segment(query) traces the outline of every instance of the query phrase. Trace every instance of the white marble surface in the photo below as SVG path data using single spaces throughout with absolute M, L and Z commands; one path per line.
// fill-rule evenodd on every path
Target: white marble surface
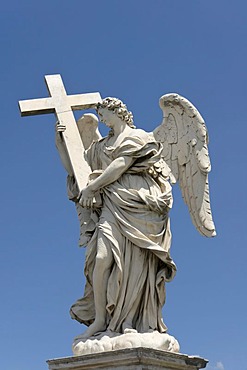
M 102 100 L 99 93 L 78 94 L 74 95 L 67 95 L 62 79 L 60 75 L 46 75 L 45 79 L 48 90 L 51 96 L 47 98 L 20 101 L 19 104 L 22 116 L 33 115 L 48 113 L 55 113 L 56 117 L 60 124 L 65 126 L 66 129 L 61 134 L 72 171 L 76 179 L 77 184 L 80 190 L 86 185 L 88 176 L 91 171 L 86 161 L 83 160 L 83 153 L 85 149 L 83 145 L 83 141 L 81 139 L 72 109 L 75 110 L 87 109 L 95 106 L 95 105 Z M 68 170 L 68 165 L 66 169 Z
M 163 113 L 163 121 L 154 131 L 154 135 L 157 141 L 161 142 L 163 146 L 163 155 L 166 162 L 169 166 L 174 177 L 179 183 L 183 198 L 188 207 L 193 223 L 199 232 L 204 236 L 211 237 L 216 235 L 215 225 L 213 221 L 210 203 L 208 180 L 208 174 L 211 169 L 208 147 L 208 134 L 206 125 L 201 115 L 191 102 L 177 94 L 166 94 L 160 98 L 159 102 Z
M 74 355 L 82 355 L 100 352 L 123 349 L 128 348 L 136 348 L 140 347 L 149 348 L 171 352 L 179 352 L 179 343 L 174 337 L 169 335 L 165 333 L 160 333 L 157 331 L 147 333 L 137 333 L 131 332 L 123 334 L 108 332 L 103 333 L 97 336 L 86 339 L 82 336 L 76 337 L 72 347 Z
M 87 250 L 84 270 L 86 279 L 84 295 L 73 304 L 70 311 L 72 318 L 88 326 L 86 332 L 77 339 L 73 346 L 74 353 L 78 354 L 132 347 L 145 346 L 171 351 L 179 351 L 178 342 L 166 333 L 167 329 L 162 317 L 162 309 L 166 298 L 165 284 L 173 279 L 177 269 L 170 255 L 171 237 L 169 214 L 173 201 L 171 183 L 178 181 L 193 221 L 198 231 L 205 236 L 215 236 L 215 230 L 210 206 L 208 182 L 208 174 L 211 168 L 208 151 L 208 138 L 206 126 L 200 114 L 188 100 L 176 94 L 168 94 L 160 97 L 160 104 L 164 117 L 162 123 L 151 133 L 135 128 L 132 114 L 121 100 L 114 98 L 106 98 L 102 101 L 99 94 L 67 95 L 60 75 L 45 76 L 51 98 L 20 102 L 21 114 L 38 114 L 42 111 L 48 113 L 55 111 L 58 121 L 56 128 L 56 144 L 64 166 L 68 174 L 68 198 L 75 202 L 80 222 L 80 245 L 87 244 Z M 91 113 L 83 115 L 76 124 L 72 109 L 83 109 L 94 106 L 100 119 L 110 130 L 108 135 L 102 139 L 98 129 L 98 118 Z M 99 331 L 103 333 L 101 337 L 94 337 Z
M 97 130 L 97 118 L 92 115 L 84 116 L 78 123 L 79 130 L 84 146 L 89 148 L 84 156 L 92 171 L 87 186 L 79 192 L 73 181 L 73 175 L 68 180 L 69 198 L 75 200 L 81 226 L 81 244 L 87 242 L 87 251 L 85 265 L 86 285 L 83 297 L 71 306 L 71 317 L 89 326 L 85 333 L 76 340 L 73 345 L 74 353 L 79 354 L 125 347 L 127 342 L 129 347 L 147 344 L 147 346 L 177 352 L 179 347 L 175 339 L 166 334 L 166 327 L 161 316 L 161 309 L 165 302 L 165 283 L 172 280 L 176 271 L 176 267 L 170 256 L 171 237 L 169 219 L 169 210 L 172 206 L 171 183 L 179 181 L 183 196 L 188 206 L 193 221 L 199 232 L 207 236 L 215 235 L 208 193 L 208 174 L 210 167 L 207 145 L 207 131 L 204 121 L 194 106 L 184 98 L 176 94 L 168 94 L 160 98 L 160 105 L 164 113 L 164 118 L 153 134 L 134 127 L 132 114 L 120 100 L 115 98 L 106 98 L 97 107 L 97 112 L 100 119 L 111 130 L 107 137 L 101 139 Z M 112 333 L 98 338 L 93 337 L 97 332 Z M 155 332 L 157 337 L 154 341 L 149 331 Z M 65 135 L 66 129 L 59 124 L 60 129 Z M 61 157 L 63 151 L 58 147 Z
M 142 130 L 134 127 L 132 114 L 122 102 L 115 98 L 106 98 L 99 104 L 97 112 L 101 121 L 107 125 L 111 130 L 108 136 L 92 143 L 85 155 L 92 172 L 88 184 L 80 194 L 74 186 L 73 179 L 69 179 L 69 191 L 71 199 L 79 199 L 79 203 L 83 208 L 91 210 L 81 229 L 81 233 L 87 235 L 92 232 L 87 244 L 87 251 L 85 265 L 86 285 L 83 297 L 73 304 L 71 308 L 71 317 L 89 326 L 83 335 L 86 340 L 98 332 L 109 331 L 122 334 L 127 330 L 135 330 L 140 333 L 146 333 L 151 330 L 165 333 L 167 329 L 163 321 L 161 311 L 165 301 L 165 283 L 173 278 L 177 269 L 169 254 L 171 237 L 169 219 L 169 211 L 172 205 L 172 196 L 167 174 L 168 166 L 161 166 L 161 145 L 155 140 L 153 135 Z M 157 171 L 152 167 L 155 163 L 161 170 Z M 94 201 L 100 198 L 100 203 Z

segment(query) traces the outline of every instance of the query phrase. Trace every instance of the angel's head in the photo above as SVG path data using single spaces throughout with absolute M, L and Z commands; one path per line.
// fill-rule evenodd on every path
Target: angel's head
M 113 113 L 123 121 L 131 128 L 135 128 L 134 124 L 133 123 L 133 117 L 132 112 L 128 111 L 127 107 L 120 99 L 111 97 L 106 97 L 108 98 L 103 99 L 101 103 L 98 103 L 97 107 L 96 109 L 98 114 L 101 121 L 107 124 L 108 113 L 104 111 L 109 111 L 109 115 Z

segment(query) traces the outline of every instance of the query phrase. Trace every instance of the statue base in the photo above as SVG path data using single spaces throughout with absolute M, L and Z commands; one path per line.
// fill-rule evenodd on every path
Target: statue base
M 50 370 L 82 370 L 97 369 L 106 370 L 110 369 L 115 370 L 174 370 L 197 370 L 205 368 L 208 361 L 202 358 L 195 356 L 191 356 L 147 348 L 140 347 L 138 348 L 133 348 L 97 353 L 87 355 L 70 357 L 50 360 L 47 361 Z

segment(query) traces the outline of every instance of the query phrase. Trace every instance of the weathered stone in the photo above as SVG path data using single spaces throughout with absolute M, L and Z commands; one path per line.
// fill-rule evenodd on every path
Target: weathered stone
M 144 333 L 131 332 L 127 332 L 123 334 L 111 332 L 104 332 L 100 335 L 91 337 L 90 339 L 85 339 L 83 335 L 76 337 L 72 346 L 73 351 L 74 355 L 82 355 L 113 350 L 117 350 L 129 348 L 135 348 L 142 347 L 155 349 L 164 351 L 175 352 L 179 352 L 180 347 L 178 341 L 172 336 L 166 333 L 159 333 L 157 330 L 152 332 Z
M 80 221 L 81 243 L 87 245 L 85 268 L 86 284 L 83 297 L 77 300 L 72 306 L 70 312 L 72 318 L 90 327 L 76 339 L 73 345 L 74 354 L 79 355 L 121 349 L 119 355 L 142 353 L 145 369 L 145 361 L 156 369 L 163 364 L 165 369 L 198 369 L 190 357 L 169 357 L 170 365 L 158 358 L 165 352 L 150 352 L 150 349 L 160 349 L 174 352 L 178 351 L 179 345 L 175 338 L 168 335 L 162 316 L 162 308 L 165 303 L 165 283 L 172 280 L 176 272 L 176 267 L 170 255 L 171 237 L 169 214 L 173 201 L 171 184 L 178 181 L 194 224 L 201 234 L 210 237 L 216 234 L 211 212 L 208 183 L 208 174 L 211 168 L 208 151 L 208 137 L 205 123 L 197 109 L 186 99 L 176 94 L 168 94 L 160 97 L 160 106 L 163 112 L 163 122 L 151 133 L 135 128 L 132 114 L 121 100 L 114 98 L 106 98 L 102 101 L 99 94 L 67 95 L 60 75 L 46 76 L 47 85 L 51 98 L 19 102 L 22 115 L 46 113 L 54 112 L 58 120 L 56 127 L 56 144 L 63 163 L 68 173 L 68 197 L 75 202 Z M 94 106 L 100 119 L 111 130 L 106 137 L 100 138 L 97 117 L 91 114 L 84 115 L 76 125 L 72 109 L 83 109 Z M 129 352 L 123 348 L 145 347 L 149 348 Z M 147 351 L 157 355 L 152 358 L 156 365 L 145 355 Z M 115 358 L 116 352 L 104 352 L 105 356 Z M 102 353 L 93 358 L 102 361 Z M 78 363 L 78 359 L 72 359 L 72 364 Z M 83 363 L 90 357 L 83 357 Z M 111 368 L 107 364 L 101 368 Z M 157 332 L 158 339 L 153 339 Z
M 190 356 L 151 349 L 143 348 L 134 348 L 132 349 L 127 349 L 94 354 L 74 357 L 70 357 L 50 360 L 47 361 L 50 370 L 79 370 L 98 369 L 105 370 L 109 369 L 116 370 L 185 370 L 197 370 L 205 368 L 208 361 L 197 356 Z
M 62 133 L 63 138 L 66 150 L 66 154 L 69 158 L 73 173 L 76 179 L 77 184 L 80 190 L 86 186 L 88 176 L 91 171 L 87 163 L 83 158 L 84 147 L 76 123 L 72 110 L 80 110 L 94 107 L 102 100 L 99 93 L 78 94 L 74 95 L 67 95 L 62 79 L 60 75 L 49 75 L 44 77 L 51 97 L 45 98 L 19 101 L 19 105 L 22 116 L 26 116 L 42 114 L 55 113 L 56 116 L 60 124 L 62 124 L 66 127 L 66 131 Z

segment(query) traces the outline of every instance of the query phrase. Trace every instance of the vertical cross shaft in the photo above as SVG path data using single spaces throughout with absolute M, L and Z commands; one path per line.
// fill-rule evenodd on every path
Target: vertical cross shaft
M 50 96 L 47 98 L 27 100 L 18 102 L 22 116 L 35 115 L 40 114 L 55 113 L 58 122 L 66 127 L 65 131 L 62 133 L 66 148 L 79 190 L 80 192 L 86 185 L 88 177 L 91 170 L 84 158 L 84 148 L 72 110 L 80 110 L 95 107 L 101 100 L 100 93 L 95 93 L 72 95 L 67 95 L 62 79 L 60 75 L 47 75 L 45 79 Z

